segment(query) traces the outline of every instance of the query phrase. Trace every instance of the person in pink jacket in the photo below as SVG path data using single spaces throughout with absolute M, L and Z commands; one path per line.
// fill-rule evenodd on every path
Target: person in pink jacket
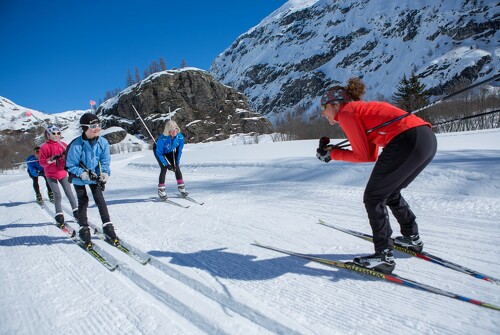
M 70 184 L 68 181 L 68 174 L 64 167 L 65 167 L 65 152 L 67 144 L 60 140 L 61 132 L 59 128 L 53 125 L 47 128 L 45 132 L 46 142 L 41 146 L 39 162 L 44 169 L 47 180 L 54 194 L 55 202 L 55 219 L 58 225 L 62 228 L 64 227 L 64 217 L 62 207 L 62 194 L 59 187 L 59 183 L 61 185 L 71 205 L 73 211 L 73 215 L 76 217 L 78 209 Z

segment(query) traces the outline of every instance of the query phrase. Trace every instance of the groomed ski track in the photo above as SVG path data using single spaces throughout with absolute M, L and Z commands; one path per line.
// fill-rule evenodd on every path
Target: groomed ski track
M 0 282 L 0 334 L 118 333 L 141 334 L 167 333 L 172 334 L 363 334 L 384 333 L 495 334 L 500 327 L 498 312 L 409 288 L 396 286 L 354 273 L 333 269 L 251 246 L 253 240 L 332 259 L 349 260 L 356 256 L 372 252 L 371 244 L 346 234 L 339 234 L 316 224 L 318 216 L 354 230 L 365 231 L 369 229 L 362 201 L 362 192 L 372 164 L 321 163 L 312 154 L 317 140 L 222 147 L 215 145 L 185 146 L 183 171 L 190 196 L 205 202 L 203 206 L 192 205 L 187 209 L 149 200 L 155 193 L 158 167 L 150 152 L 112 155 L 112 175 L 104 192 L 118 236 L 152 257 L 150 264 L 142 265 L 96 237 L 93 241 L 118 261 L 118 268 L 111 273 L 80 249 L 52 224 L 53 218 L 35 203 L 30 180 L 24 172 L 0 174 L 0 265 L 4 270 Z M 420 229 L 428 251 L 496 277 L 500 277 L 500 248 L 496 242 L 500 239 L 499 160 L 498 151 L 461 151 L 439 152 L 436 161 L 404 194 L 419 218 Z M 495 285 L 397 253 L 397 274 L 437 287 L 500 305 L 500 289 Z M 90 195 L 89 220 L 100 225 L 98 212 Z M 167 176 L 167 193 L 176 191 L 172 174 Z M 397 225 L 391 216 L 391 223 L 395 232 Z M 368 316 L 378 312 L 376 319 Z M 66 212 L 68 204 L 63 198 Z

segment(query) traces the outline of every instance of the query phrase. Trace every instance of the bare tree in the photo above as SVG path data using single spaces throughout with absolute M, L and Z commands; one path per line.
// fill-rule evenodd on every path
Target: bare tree
M 180 64 L 180 68 L 184 68 L 187 67 L 187 63 L 185 59 L 182 59 Z
M 135 83 L 137 83 L 141 82 L 141 80 L 140 71 L 138 67 L 135 67 Z
M 128 70 L 126 80 L 126 86 L 128 87 L 134 84 L 135 83 L 130 70 Z
M 152 74 L 160 71 L 160 67 L 156 61 L 152 61 L 150 65 L 150 73 Z
M 165 59 L 162 57 L 161 56 L 159 60 L 160 64 L 160 68 L 162 72 L 163 71 L 167 70 L 167 65 Z

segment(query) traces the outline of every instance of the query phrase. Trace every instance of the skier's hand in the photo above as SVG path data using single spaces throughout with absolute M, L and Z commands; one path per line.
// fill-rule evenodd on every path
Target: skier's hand
M 174 171 L 176 171 L 176 167 L 172 166 L 173 165 L 168 165 L 167 168 L 168 170 L 176 172 Z
M 317 153 L 316 155 L 318 159 L 322 161 L 327 163 L 331 161 L 332 160 L 330 156 L 330 151 L 329 151 L 325 149 L 319 148 L 317 149 Z
M 319 148 L 323 149 L 327 147 L 326 146 L 330 143 L 330 138 L 326 136 L 323 136 L 319 141 Z
M 88 173 L 85 171 L 81 173 L 80 178 L 82 180 L 86 181 L 90 181 L 90 177 Z
M 108 173 L 104 172 L 99 176 L 99 181 L 102 183 L 106 183 L 109 177 Z

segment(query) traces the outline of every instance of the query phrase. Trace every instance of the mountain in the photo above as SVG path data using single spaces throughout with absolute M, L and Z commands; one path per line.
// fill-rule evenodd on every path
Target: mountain
M 36 119 L 44 120 L 49 124 L 56 124 L 63 128 L 68 127 L 74 123 L 79 121 L 80 116 L 84 113 L 89 111 L 79 110 L 67 111 L 62 113 L 52 114 L 45 114 L 41 112 L 21 106 L 4 97 L 0 97 L 0 133 L 19 132 L 27 132 L 35 128 L 39 127 L 40 122 Z M 31 112 L 34 116 L 26 116 L 26 112 Z
M 61 128 L 62 135 L 62 140 L 67 143 L 76 137 L 81 135 L 81 130 L 79 124 L 80 117 L 85 113 L 90 112 L 90 110 L 76 110 L 53 114 L 47 114 L 25 107 L 18 105 L 6 98 L 0 96 L 0 138 L 5 139 L 20 134 L 39 134 L 35 141 L 37 143 L 29 143 L 28 147 L 31 149 L 33 145 L 37 144 L 39 145 L 44 142 L 43 133 L 43 127 L 54 124 Z M 109 140 L 112 153 L 116 153 L 126 151 L 137 151 L 145 145 L 144 142 L 125 132 L 124 129 L 117 127 L 110 127 L 102 131 L 101 135 Z M 26 112 L 30 112 L 33 116 L 27 116 Z
M 243 93 L 248 97 L 251 108 L 275 120 L 281 114 L 299 107 L 306 108 L 308 114 L 317 113 L 319 97 L 328 86 L 339 84 L 344 85 L 349 77 L 360 76 L 367 85 L 366 99 L 388 100 L 392 97 L 403 75 L 410 75 L 413 70 L 433 96 L 441 95 L 449 88 L 464 82 L 471 83 L 483 80 L 497 74 L 499 65 L 500 15 L 500 3 L 491 0 L 479 1 L 468 0 L 456 1 L 443 0 L 428 2 L 404 0 L 398 1 L 357 0 L 290 0 L 250 30 L 242 35 L 227 49 L 214 60 L 209 71 L 217 79 Z

